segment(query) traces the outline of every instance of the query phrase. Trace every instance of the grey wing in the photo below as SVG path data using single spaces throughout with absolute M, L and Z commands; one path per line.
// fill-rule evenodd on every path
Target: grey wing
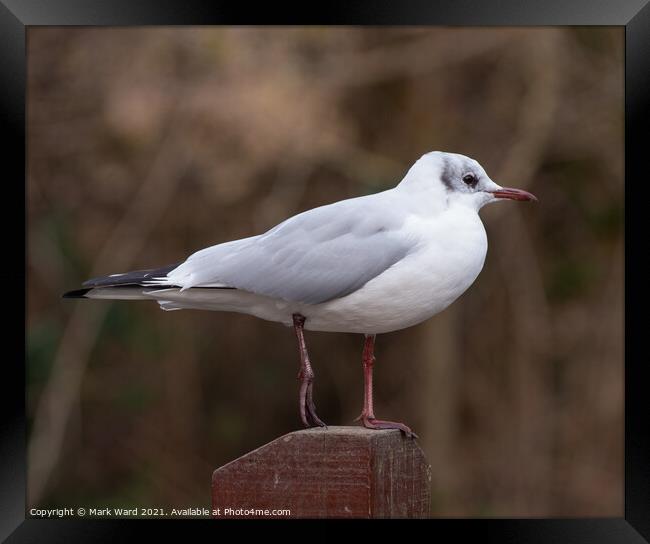
M 262 235 L 214 246 L 195 253 L 168 276 L 174 283 L 188 287 L 209 286 L 228 286 L 289 301 L 315 304 L 341 297 L 353 292 L 403 258 L 412 249 L 412 243 L 398 231 L 404 218 L 399 212 L 376 205 L 369 197 L 361 197 L 310 210 L 289 219 Z

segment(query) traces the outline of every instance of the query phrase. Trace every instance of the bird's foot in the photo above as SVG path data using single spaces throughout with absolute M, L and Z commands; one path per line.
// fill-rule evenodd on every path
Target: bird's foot
M 309 381 L 305 384 L 301 384 L 300 397 L 300 414 L 303 425 L 307 428 L 316 427 L 322 427 L 327 428 L 327 425 L 320 419 L 316 413 L 316 408 L 313 399 L 313 395 L 312 391 L 313 385 L 311 381 Z
M 409 427 L 402 423 L 377 419 L 373 417 L 369 417 L 363 414 L 354 421 L 361 421 L 363 426 L 370 429 L 397 429 L 404 433 L 409 438 L 418 438 L 418 435 L 412 431 Z
M 321 427 L 326 429 L 327 425 L 320 419 L 316 413 L 315 405 L 312 402 L 305 407 L 305 414 L 306 418 L 303 420 L 303 424 L 307 427 Z

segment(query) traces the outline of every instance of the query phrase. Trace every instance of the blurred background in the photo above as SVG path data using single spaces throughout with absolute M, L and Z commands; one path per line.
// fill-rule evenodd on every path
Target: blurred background
M 539 196 L 539 205 L 501 204 L 481 211 L 490 242 L 486 264 L 476 283 L 450 308 L 421 325 L 377 338 L 376 407 L 377 416 L 407 422 L 416 432 L 432 466 L 432 516 L 623 516 L 623 28 L 297 28 L 32 28 L 28 30 L 28 315 L 27 412 L 29 425 L 28 502 L 32 506 L 166 507 L 209 506 L 212 469 L 300 426 L 297 411 L 297 350 L 291 329 L 243 315 L 193 311 L 161 312 L 155 302 L 62 301 L 61 294 L 93 276 L 173 263 L 208 245 L 260 233 L 291 215 L 316 206 L 393 187 L 417 158 L 429 150 L 455 151 L 477 159 L 497 183 L 527 189 Z M 361 335 L 308 333 L 307 339 L 317 376 L 315 396 L 320 416 L 329 424 L 352 424 L 362 405 Z

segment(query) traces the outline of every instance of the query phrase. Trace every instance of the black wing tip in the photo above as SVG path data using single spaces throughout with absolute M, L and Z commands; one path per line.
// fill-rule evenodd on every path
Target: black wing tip
M 111 286 L 117 283 L 115 279 L 109 276 L 103 276 L 101 277 L 92 278 L 83 282 L 82 285 L 84 287 L 91 288 L 105 286 Z
M 62 295 L 62 298 L 88 298 L 85 296 L 91 289 L 89 288 L 85 288 L 87 289 L 81 289 L 70 291 L 67 292 Z
M 142 283 L 156 277 L 163 277 L 176 268 L 183 262 L 181 262 L 161 267 L 142 270 L 136 270 L 119 274 L 115 274 L 107 276 L 102 276 L 90 279 L 82 283 L 83 287 L 93 288 L 98 287 L 107 287 L 133 285 L 142 285 Z

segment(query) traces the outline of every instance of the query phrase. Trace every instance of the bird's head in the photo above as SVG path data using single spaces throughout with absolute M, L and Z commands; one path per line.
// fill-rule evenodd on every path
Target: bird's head
M 527 191 L 501 186 L 492 181 L 480 164 L 475 160 L 460 154 L 435 151 L 423 155 L 410 169 L 401 183 L 400 187 L 431 190 L 449 203 L 460 203 L 474 208 L 478 210 L 486 204 L 504 200 L 531 201 L 537 201 L 536 197 Z

